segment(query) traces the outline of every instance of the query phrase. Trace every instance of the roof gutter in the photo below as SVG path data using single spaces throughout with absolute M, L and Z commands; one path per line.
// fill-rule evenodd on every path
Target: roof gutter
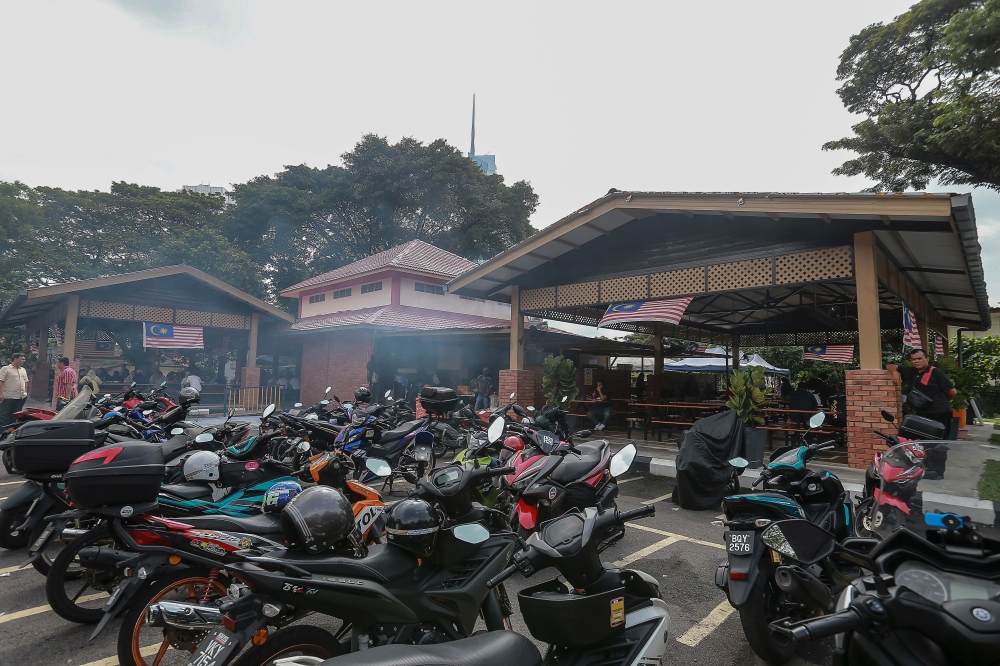
M 951 196 L 952 214 L 964 254 L 968 272 L 976 299 L 982 324 L 983 330 L 989 329 L 991 325 L 991 318 L 985 274 L 981 257 L 982 247 L 979 241 L 974 208 L 971 193 Z

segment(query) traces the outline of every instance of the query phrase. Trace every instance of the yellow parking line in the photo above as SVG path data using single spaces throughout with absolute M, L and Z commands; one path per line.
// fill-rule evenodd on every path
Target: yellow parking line
M 668 499 L 672 498 L 672 493 L 668 494 L 648 500 L 640 502 L 645 505 L 651 504 L 662 501 Z
M 727 600 L 722 602 L 710 612 L 707 616 L 677 639 L 677 641 L 682 643 L 691 647 L 695 647 L 705 638 L 728 618 L 734 611 L 734 609 Z
M 21 485 L 25 483 L 23 479 L 19 481 L 5 482 L 0 482 L 0 486 L 17 485 Z
M 671 536 L 624 557 L 613 564 L 617 567 L 624 567 L 632 563 L 664 548 L 680 540 L 679 537 Z
M 110 657 L 84 664 L 81 666 L 119 666 L 119 661 L 117 656 Z M 155 655 L 158 651 L 161 644 L 157 644 L 141 648 L 140 651 L 141 656 L 146 657 Z
M 700 540 L 685 536 L 645 526 L 637 523 L 630 522 L 626 524 L 628 527 L 657 534 L 668 537 L 675 537 L 680 540 L 688 541 L 689 542 L 724 550 L 725 548 L 724 544 Z
M 8 573 L 12 573 L 17 571 L 20 570 L 22 565 L 16 565 L 18 566 L 9 567 L 0 569 L 0 574 Z
M 51 607 L 47 605 L 27 609 L 20 611 L 0 616 L 0 624 L 30 616 L 50 611 Z M 106 593 L 100 593 L 81 597 L 78 602 L 87 601 L 100 598 L 105 598 L 109 595 Z
M 625 479 L 616 479 L 616 484 L 619 485 L 637 480 L 638 480 L 644 477 L 638 476 L 634 477 L 632 477 Z

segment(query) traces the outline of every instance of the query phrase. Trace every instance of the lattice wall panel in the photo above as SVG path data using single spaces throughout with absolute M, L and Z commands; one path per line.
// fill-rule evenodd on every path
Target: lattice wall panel
M 165 308 L 150 306 L 137 305 L 135 308 L 135 319 L 147 322 L 173 323 L 174 310 L 170 308 Z
M 775 256 L 775 283 L 782 284 L 815 281 L 848 277 L 853 276 L 852 252 L 850 246 L 842 246 L 814 251 Z
M 708 291 L 720 291 L 770 285 L 772 281 L 771 258 L 763 258 L 708 266 Z
M 210 326 L 212 315 L 208 312 L 195 311 L 179 309 L 176 312 L 175 323 L 183 325 Z
M 212 315 L 212 325 L 216 327 L 242 329 L 250 329 L 250 317 L 234 314 L 222 314 L 216 313 Z
M 601 301 L 611 303 L 634 300 L 642 300 L 648 298 L 647 281 L 647 276 L 643 275 L 633 276 L 601 281 Z
M 123 319 L 129 320 L 133 319 L 133 305 L 109 302 L 95 301 L 88 301 L 88 308 L 85 316 L 100 318 Z M 81 301 L 81 314 L 83 314 L 83 309 L 84 301 Z
M 527 310 L 534 310 L 555 307 L 555 287 L 527 290 L 521 293 L 520 297 L 521 301 L 520 306 L 522 311 Z
M 650 274 L 650 298 L 655 298 L 705 292 L 705 269 L 701 267 L 684 269 Z
M 557 307 L 566 307 L 590 304 L 594 304 L 599 302 L 599 281 L 559 286 Z

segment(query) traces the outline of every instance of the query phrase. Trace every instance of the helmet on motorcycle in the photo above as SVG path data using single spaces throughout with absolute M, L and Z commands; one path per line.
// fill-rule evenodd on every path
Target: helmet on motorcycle
M 218 455 L 209 451 L 199 451 L 194 453 L 184 461 L 183 472 L 185 480 L 190 481 L 218 481 L 220 478 L 220 459 Z
M 262 509 L 264 513 L 279 514 L 289 502 L 303 491 L 299 483 L 295 481 L 282 481 L 271 486 L 264 495 L 262 503 Z
M 287 504 L 280 517 L 281 523 L 287 542 L 311 554 L 321 553 L 349 535 L 354 528 L 354 517 L 350 502 L 337 490 L 323 486 L 314 486 L 304 490 Z
M 512 435 L 505 438 L 503 444 L 505 449 L 510 449 L 514 451 L 519 451 L 523 450 L 524 446 L 524 441 L 518 436 Z
M 186 387 L 180 390 L 178 399 L 179 403 L 182 407 L 187 407 L 187 406 L 200 403 L 201 396 L 197 390 L 191 387 Z
M 368 388 L 364 387 L 359 387 L 354 394 L 355 399 L 355 403 L 371 403 L 372 399 L 372 393 Z
M 434 550 L 441 522 L 441 517 L 431 504 L 424 500 L 413 498 L 398 501 L 387 511 L 386 533 L 388 542 L 411 552 L 420 557 L 429 557 Z

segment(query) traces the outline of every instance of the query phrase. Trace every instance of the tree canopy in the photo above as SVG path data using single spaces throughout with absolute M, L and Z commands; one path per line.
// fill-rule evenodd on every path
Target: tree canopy
M 181 263 L 189 264 L 258 297 L 277 302 L 277 292 L 291 284 L 417 237 L 473 260 L 488 258 L 533 233 L 528 221 L 537 206 L 537 197 L 526 181 L 507 186 L 501 175 L 486 176 L 477 165 L 441 139 L 426 145 L 408 137 L 394 144 L 370 134 L 342 157 L 342 166 L 289 166 L 275 176 L 261 176 L 234 186 L 231 204 L 221 196 L 169 191 L 123 182 L 113 182 L 109 191 L 72 191 L 0 181 L 0 305 L 9 301 L 16 290 Z
M 843 83 L 838 93 L 848 111 L 868 116 L 853 128 L 854 135 L 824 144 L 824 150 L 847 149 L 860 154 L 834 170 L 835 175 L 864 175 L 876 181 L 871 191 L 902 191 L 908 188 L 923 190 L 933 179 L 943 184 L 977 185 L 1000 190 L 1000 0 L 922 0 L 889 24 L 875 23 L 853 36 L 841 57 L 836 78 Z

